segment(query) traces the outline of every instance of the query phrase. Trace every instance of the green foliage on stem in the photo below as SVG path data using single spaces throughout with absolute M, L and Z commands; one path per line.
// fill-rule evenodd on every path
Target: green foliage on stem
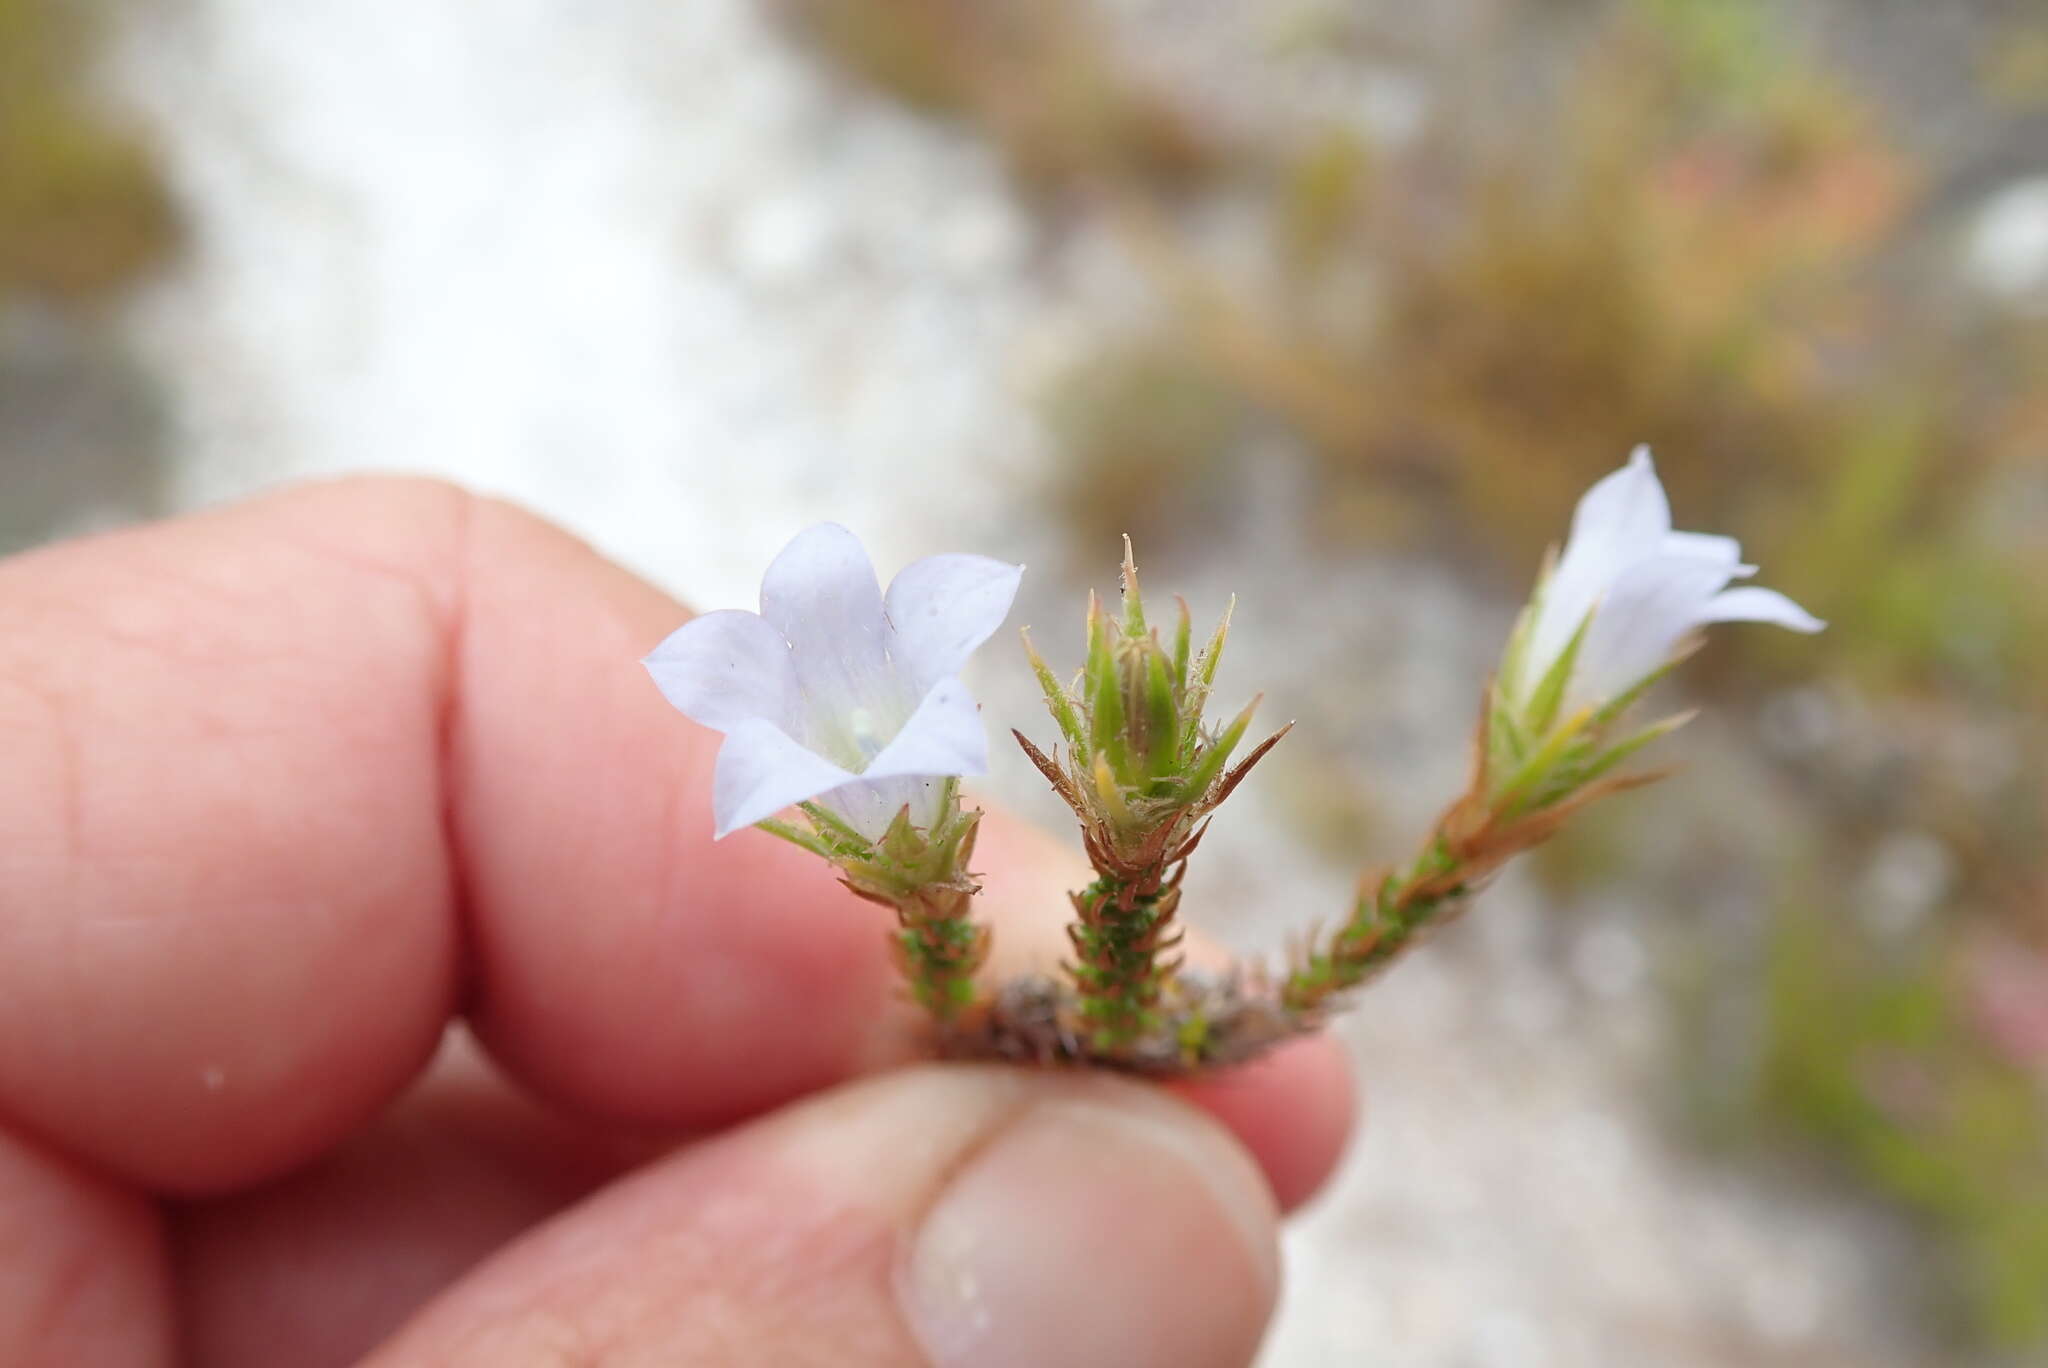
M 801 803 L 809 828 L 771 819 L 757 827 L 830 861 L 839 871 L 842 883 L 858 897 L 893 909 L 899 922 L 890 944 L 911 996 L 943 1023 L 951 1020 L 978 999 L 974 976 L 987 956 L 989 933 L 971 918 L 971 898 L 980 890 L 968 868 L 982 813 L 960 807 L 957 779 L 944 780 L 937 817 L 928 828 L 913 825 L 907 804 L 878 839 L 871 840 L 822 803 Z
M 1173 922 L 1186 860 L 1200 840 L 1204 821 L 1284 732 L 1273 735 L 1236 762 L 1257 701 L 1218 729 L 1203 717 L 1228 633 L 1228 611 L 1200 653 L 1194 651 L 1190 612 L 1181 601 L 1167 640 L 1148 614 L 1130 545 L 1126 537 L 1120 610 L 1112 613 L 1093 595 L 1088 606 L 1084 666 L 1071 686 L 1063 686 L 1027 640 L 1032 665 L 1062 740 L 1049 755 L 1018 733 L 1023 749 L 1081 821 L 1083 840 L 1099 879 L 1073 896 L 1077 919 L 1068 930 L 1076 961 L 1066 967 L 1079 995 L 1082 1024 L 1098 1049 L 1112 1054 L 1161 1026 L 1156 1006 L 1168 991 L 1178 962 L 1164 954 L 1179 940 Z

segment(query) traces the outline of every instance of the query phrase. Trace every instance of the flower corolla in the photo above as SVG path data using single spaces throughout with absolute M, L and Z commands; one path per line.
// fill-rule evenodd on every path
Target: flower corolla
M 1728 587 L 1757 569 L 1742 562 L 1739 542 L 1726 536 L 1673 531 L 1668 501 L 1647 447 L 1637 447 L 1626 465 L 1594 484 L 1578 503 L 1565 549 L 1537 595 L 1525 635 L 1512 654 L 1503 684 L 1516 705 L 1528 705 L 1570 651 L 1561 700 L 1564 715 L 1618 699 L 1668 663 L 1691 633 L 1709 623 L 1756 620 L 1811 634 L 1825 625 L 1781 593 L 1756 586 Z
M 694 721 L 725 734 L 714 771 L 715 836 L 721 837 L 799 803 L 816 799 L 870 839 L 879 839 L 907 804 L 914 825 L 928 825 L 937 815 L 940 779 L 986 773 L 989 750 L 978 707 L 957 675 L 969 655 L 995 632 L 1009 612 L 1024 567 L 971 554 L 936 555 L 905 566 L 884 594 L 862 543 L 844 527 L 824 522 L 800 533 L 771 563 L 762 579 L 759 613 L 725 609 L 697 616 L 666 638 L 643 662 L 665 698 Z

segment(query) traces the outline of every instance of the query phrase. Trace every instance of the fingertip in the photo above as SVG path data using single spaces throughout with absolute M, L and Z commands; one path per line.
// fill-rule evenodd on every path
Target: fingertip
M 1326 1034 L 1291 1042 L 1258 1060 L 1221 1073 L 1171 1084 L 1171 1090 L 1210 1114 L 1230 1130 L 1256 1159 L 1283 1210 L 1293 1210 L 1309 1200 L 1329 1178 L 1344 1153 L 1358 1113 L 1359 1101 L 1353 1071 L 1340 1043 Z
M 993 1368 L 1042 1364 L 1238 1368 L 1252 1360 L 1277 1294 L 1276 1208 L 1250 1159 L 1222 1128 L 1187 1104 L 1128 1080 L 995 1067 L 927 1065 L 850 1085 L 666 1158 L 595 1195 L 485 1263 L 418 1314 L 371 1361 L 379 1364 L 553 1362 L 566 1344 L 613 1359 L 671 1363 L 750 1363 L 926 1363 Z

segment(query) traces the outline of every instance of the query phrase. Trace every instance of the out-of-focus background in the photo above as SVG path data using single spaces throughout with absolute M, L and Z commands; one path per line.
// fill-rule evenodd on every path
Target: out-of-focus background
M 1188 901 L 1191 918 L 1251 951 L 1274 951 L 1303 918 L 1337 915 L 1358 864 L 1402 853 L 1458 782 L 1477 686 L 1575 492 L 1652 441 L 1683 525 L 1741 534 L 1765 577 L 1834 623 L 1819 640 L 1731 628 L 1685 683 L 1709 715 L 1663 747 L 1682 777 L 1592 816 L 1366 997 L 1344 1027 L 1372 1102 L 1363 1143 L 1290 1238 L 1290 1284 L 1268 1365 L 2009 1365 L 2048 1360 L 2048 11 L 2021 0 L 815 0 L 294 0 L 0 0 L 0 548 L 230 497 L 287 478 L 368 468 L 437 471 L 528 503 L 700 604 L 747 604 L 765 557 L 808 520 L 848 521 L 893 565 L 936 549 L 979 549 L 1033 565 L 1019 619 L 1071 665 L 1076 592 L 1112 584 L 1118 532 L 1134 532 L 1150 581 L 1210 612 L 1240 595 L 1230 689 L 1302 724 L 1219 826 Z M 999 643 L 977 676 L 992 719 L 1038 726 L 1023 673 Z M 1020 760 L 1000 758 L 996 794 L 1056 822 Z

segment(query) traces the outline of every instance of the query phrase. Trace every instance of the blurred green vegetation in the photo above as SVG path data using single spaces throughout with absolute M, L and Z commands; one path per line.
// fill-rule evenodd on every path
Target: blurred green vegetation
M 0 0 L 0 489 L 0 554 L 80 528 L 163 510 L 167 467 L 154 388 L 126 354 L 106 305 L 166 258 L 178 240 L 177 222 L 164 184 L 143 143 L 92 96 L 90 62 L 104 11 L 88 0 Z
M 1135 180 L 1161 189 L 1198 183 L 1220 163 L 1221 151 L 1193 120 L 1113 61 L 1090 9 L 1080 0 L 776 0 L 795 30 L 842 69 L 918 110 L 972 124 L 999 146 L 1019 180 L 1034 193 L 1070 189 L 1103 179 Z
M 1057 44 L 992 38 L 1024 10 L 969 0 L 802 0 L 826 51 L 904 98 L 971 118 L 1038 180 L 1084 185 L 1158 295 L 1157 325 L 1105 337 L 1046 396 L 1064 516 L 1082 542 L 1214 535 L 1252 463 L 1284 442 L 1311 474 L 1310 532 L 1332 547 L 1427 549 L 1517 594 L 1580 490 L 1648 440 L 1686 525 L 1737 532 L 1770 581 L 1827 617 L 1830 687 L 1860 707 L 1836 710 L 1834 752 L 1774 759 L 1797 792 L 1769 878 L 1789 891 L 1762 944 L 1756 1056 L 1738 1074 L 1735 1130 L 1752 1139 L 1793 1136 L 1922 1221 L 1939 1253 L 1959 1336 L 1990 1345 L 2048 1347 L 2048 1044 L 1982 1010 L 1987 982 L 2028 973 L 2048 1014 L 2048 765 L 2048 537 L 2048 330 L 1965 290 L 1954 261 L 1959 212 L 1893 129 L 1882 96 L 1793 42 L 1786 5 L 1754 0 L 1603 0 L 1519 6 L 1525 23 L 1573 34 L 1535 98 L 1491 79 L 1436 79 L 1437 104 L 1419 137 L 1384 143 L 1355 121 L 1285 125 L 1229 146 L 1201 130 L 1201 91 L 1162 92 L 1125 74 L 1078 2 L 1047 7 Z M 2048 22 L 2016 13 L 1951 93 L 1990 112 L 2048 105 Z M 1904 938 L 1863 914 L 1870 871 L 1899 831 L 1937 843 L 1956 868 L 1924 924 Z M 1753 717 L 1770 689 L 1815 676 L 1814 653 L 1761 632 L 1730 635 L 1696 679 Z M 1226 197 L 1263 238 L 1259 270 L 1214 265 L 1160 186 Z M 1650 891 L 1696 876 L 1594 833 L 1544 862 L 1550 879 L 1619 878 Z M 1386 53 L 1334 5 L 1288 45 Z M 1205 155 L 1153 162 L 1144 127 Z M 1072 118 L 1054 113 L 1072 70 L 1089 73 Z
M 1930 1222 L 1944 1236 L 1942 1248 L 1965 1328 L 2005 1345 L 2039 1345 L 2048 1341 L 2048 1150 L 2045 1146 L 2041 1076 L 1987 1048 L 1979 1024 L 1972 1020 L 1968 944 L 1947 927 L 1916 937 L 1909 954 L 1843 933 L 1826 898 L 1788 905 L 1775 924 L 1767 998 L 1773 1026 L 1760 1080 L 1761 1099 L 1770 1112 L 1846 1156 L 1870 1180 Z
M 96 13 L 91 6 L 57 0 L 0 0 L 0 302 L 10 293 L 34 293 L 64 304 L 89 300 L 123 286 L 166 255 L 176 238 L 175 220 L 166 191 L 143 146 L 88 100 L 80 78 Z

